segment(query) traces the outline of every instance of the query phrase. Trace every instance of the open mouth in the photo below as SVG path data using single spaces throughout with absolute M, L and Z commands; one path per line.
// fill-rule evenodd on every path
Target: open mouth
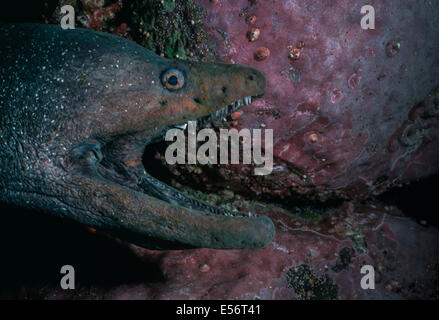
M 197 119 L 197 127 L 202 128 L 209 126 L 214 121 L 221 120 L 226 121 L 225 118 L 242 107 L 245 106 L 250 105 L 253 101 L 259 97 L 259 96 L 254 97 L 250 96 L 235 101 L 221 109 L 218 110 L 210 115 Z
M 121 137 L 122 142 L 125 146 L 134 145 L 128 149 L 131 153 L 130 158 L 135 157 L 136 166 L 128 166 L 119 157 L 121 156 L 113 150 L 114 145 L 111 142 L 106 144 L 102 149 L 102 160 L 98 166 L 98 172 L 104 177 L 112 181 L 166 202 L 170 204 L 201 212 L 206 215 L 220 215 L 234 217 L 251 217 L 258 218 L 256 214 L 249 212 L 234 211 L 212 205 L 200 200 L 191 197 L 170 186 L 148 173 L 148 163 L 141 158 L 147 159 L 149 155 L 144 156 L 145 148 L 151 144 L 163 141 L 167 130 L 174 128 L 178 128 L 183 130 L 187 130 L 187 122 L 172 125 L 162 130 L 154 136 L 149 136 L 146 140 L 142 137 L 136 137 L 136 134 L 125 137 Z M 228 116 L 245 106 L 249 105 L 260 96 L 248 96 L 237 100 L 210 114 L 191 121 L 197 121 L 197 129 L 201 129 L 226 120 Z M 141 148 L 134 147 L 135 144 L 143 144 Z M 143 152 L 132 151 L 141 149 Z

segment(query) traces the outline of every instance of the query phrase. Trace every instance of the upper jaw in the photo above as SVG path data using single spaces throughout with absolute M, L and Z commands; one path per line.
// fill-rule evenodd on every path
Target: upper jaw
M 241 109 L 241 108 L 249 105 L 258 98 L 263 95 L 257 96 L 248 96 L 240 98 L 225 105 L 221 107 L 209 114 L 193 120 L 197 122 L 197 128 L 203 128 L 210 125 L 214 121 L 219 119 L 221 120 L 225 120 L 227 116 Z M 171 125 L 165 128 L 155 135 L 148 139 L 146 145 L 156 142 L 160 141 L 164 136 L 167 130 L 171 128 L 175 128 L 179 129 L 186 130 L 187 126 L 187 122 L 180 122 Z
M 251 96 L 246 96 L 246 97 L 236 100 L 213 112 L 209 115 L 207 115 L 197 120 L 197 126 L 203 128 L 201 127 L 205 127 L 208 124 L 217 119 L 225 119 L 225 117 L 245 106 L 249 105 L 253 102 L 255 98 Z

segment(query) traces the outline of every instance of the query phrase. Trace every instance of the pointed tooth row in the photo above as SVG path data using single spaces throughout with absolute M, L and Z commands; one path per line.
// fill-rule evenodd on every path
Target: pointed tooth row
M 247 97 L 238 100 L 230 104 L 232 111 L 234 111 L 241 107 L 242 106 L 246 106 L 252 103 L 252 98 L 251 96 L 247 96 Z
M 244 98 L 233 102 L 221 109 L 214 112 L 209 116 L 199 119 L 198 118 L 197 127 L 199 128 L 203 128 L 208 126 L 213 120 L 218 119 L 222 119 L 223 121 L 227 121 L 226 118 L 228 115 L 234 112 L 243 106 L 246 106 L 252 103 L 252 96 L 248 96 Z

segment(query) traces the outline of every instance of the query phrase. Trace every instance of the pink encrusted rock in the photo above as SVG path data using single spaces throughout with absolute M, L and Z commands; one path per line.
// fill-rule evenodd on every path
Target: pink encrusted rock
M 216 3 L 197 1 L 207 11 L 206 28 L 217 54 L 225 61 L 250 65 L 264 71 L 268 82 L 266 96 L 245 108 L 239 123 L 239 128 L 259 128 L 261 123 L 274 130 L 275 165 L 286 168 L 262 179 L 257 179 L 242 167 L 234 165 L 217 172 L 223 178 L 237 182 L 230 185 L 236 189 L 253 189 L 256 194 L 286 197 L 296 194 L 323 200 L 329 197 L 361 198 L 380 193 L 392 186 L 439 172 L 439 112 L 437 101 L 439 82 L 439 57 L 437 50 L 439 39 L 436 35 L 439 25 L 439 4 L 435 2 L 425 3 L 414 3 L 408 0 L 370 1 L 376 12 L 376 30 L 364 30 L 360 27 L 362 5 L 348 0 L 330 1 L 273 0 L 269 5 L 264 1 L 224 0 Z M 257 21 L 258 37 L 249 43 L 248 38 L 249 21 Z M 270 59 L 262 59 L 254 53 L 265 47 L 270 53 Z M 318 141 L 309 140 L 310 133 L 318 135 Z
M 56 280 L 41 288 L 37 283 L 27 288 L 28 295 L 46 299 L 251 299 L 437 299 L 439 290 L 439 246 L 433 245 L 439 241 L 438 229 L 423 226 L 404 216 L 395 208 L 372 203 L 361 205 L 346 203 L 339 208 L 313 219 L 304 219 L 287 213 L 280 208 L 261 209 L 256 212 L 269 215 L 275 223 L 277 231 L 274 241 L 263 250 L 225 250 L 203 249 L 164 251 L 149 250 L 118 242 L 113 245 L 108 240 L 104 247 L 109 256 L 100 255 L 77 266 L 76 290 L 61 290 Z M 96 243 L 102 243 L 99 234 L 94 234 L 87 240 L 93 249 L 87 250 L 73 246 L 65 253 L 71 256 L 96 255 Z M 375 290 L 363 290 L 360 285 L 363 275 L 360 271 L 363 265 L 372 265 L 375 270 Z M 110 259 L 117 261 L 123 259 L 123 269 L 103 263 Z M 99 279 L 83 279 L 100 265 Z M 63 258 L 54 256 L 52 264 L 63 264 Z M 107 248 L 114 245 L 112 255 Z

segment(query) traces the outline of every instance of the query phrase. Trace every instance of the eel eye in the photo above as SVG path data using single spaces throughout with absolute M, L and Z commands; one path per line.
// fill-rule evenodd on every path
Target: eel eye
M 163 84 L 168 90 L 173 91 L 181 89 L 184 85 L 185 81 L 184 74 L 180 70 L 174 69 L 169 69 L 162 74 L 162 82 Z

